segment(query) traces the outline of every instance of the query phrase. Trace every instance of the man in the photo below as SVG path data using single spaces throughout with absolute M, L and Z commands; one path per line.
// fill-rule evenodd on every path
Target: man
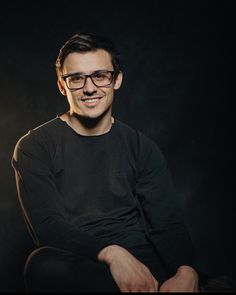
M 36 246 L 26 262 L 25 273 L 26 286 L 29 291 L 115 291 L 130 291 L 134 292 L 145 291 L 155 292 L 160 291 L 185 291 L 194 292 L 198 290 L 198 275 L 194 267 L 193 248 L 189 235 L 179 216 L 175 206 L 176 196 L 164 157 L 155 143 L 140 132 L 121 122 L 112 116 L 112 107 L 114 92 L 120 88 L 122 81 L 122 75 L 117 51 L 111 41 L 99 36 L 88 34 L 77 34 L 69 39 L 61 49 L 56 64 L 59 91 L 68 99 L 69 111 L 30 131 L 19 140 L 15 148 L 12 164 L 15 170 L 18 193 L 25 219 Z

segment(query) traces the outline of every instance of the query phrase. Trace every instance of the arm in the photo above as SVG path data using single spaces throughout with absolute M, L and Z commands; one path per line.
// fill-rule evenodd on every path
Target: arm
M 56 186 L 55 175 L 51 168 L 52 156 L 47 147 L 39 137 L 34 135 L 34 133 L 30 133 L 23 137 L 16 146 L 13 157 L 12 162 L 15 171 L 18 194 L 20 203 L 28 226 L 37 246 L 52 246 L 71 251 L 80 255 L 85 255 L 93 259 L 97 260 L 97 253 L 108 244 L 107 242 L 89 235 L 89 234 L 77 230 L 77 228 L 67 222 L 62 202 L 62 197 Z
M 194 254 L 192 241 L 186 228 L 180 216 L 176 197 L 177 197 L 165 159 L 163 155 L 155 143 L 141 134 L 138 134 L 139 142 L 139 156 L 138 154 L 139 172 L 138 179 L 136 184 L 135 191 L 140 203 L 145 217 L 149 235 L 154 243 L 156 248 L 163 260 L 163 262 L 170 276 L 176 275 L 179 269 L 183 264 L 194 269 Z

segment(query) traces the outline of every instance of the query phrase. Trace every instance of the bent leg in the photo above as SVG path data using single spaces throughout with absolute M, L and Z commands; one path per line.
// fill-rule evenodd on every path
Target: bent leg
M 24 274 L 27 291 L 32 292 L 108 292 L 120 292 L 111 275 L 107 265 L 94 261 L 86 257 L 78 256 L 64 250 L 51 247 L 42 247 L 33 251 L 29 256 L 26 262 Z

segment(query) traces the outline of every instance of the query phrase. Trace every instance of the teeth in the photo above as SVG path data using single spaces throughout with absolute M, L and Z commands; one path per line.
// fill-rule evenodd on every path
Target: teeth
M 95 102 L 99 99 L 95 98 L 97 99 L 83 99 L 83 101 L 88 102 Z

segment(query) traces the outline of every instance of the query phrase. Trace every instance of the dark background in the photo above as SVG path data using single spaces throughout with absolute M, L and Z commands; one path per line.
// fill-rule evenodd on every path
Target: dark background
M 54 65 L 59 49 L 68 38 L 78 31 L 85 31 L 103 35 L 113 40 L 120 50 L 124 76 L 123 86 L 116 94 L 114 109 L 115 117 L 141 130 L 156 141 L 165 155 L 171 169 L 180 197 L 180 204 L 194 243 L 199 267 L 212 276 L 227 275 L 236 279 L 235 234 L 235 162 L 233 145 L 234 129 L 234 110 L 232 102 L 234 95 L 229 83 L 231 75 L 230 67 L 232 55 L 230 43 L 235 36 L 232 8 L 229 1 L 170 1 L 146 0 L 142 2 L 132 1 L 69 1 L 64 2 L 44 1 L 12 1 L 1 4 L 0 21 L 0 55 L 1 59 L 0 74 L 0 214 L 0 291 L 23 291 L 23 268 L 26 257 L 34 247 L 24 224 L 17 198 L 13 170 L 10 165 L 11 158 L 16 141 L 31 128 L 35 127 L 67 110 L 67 102 L 57 89 Z

